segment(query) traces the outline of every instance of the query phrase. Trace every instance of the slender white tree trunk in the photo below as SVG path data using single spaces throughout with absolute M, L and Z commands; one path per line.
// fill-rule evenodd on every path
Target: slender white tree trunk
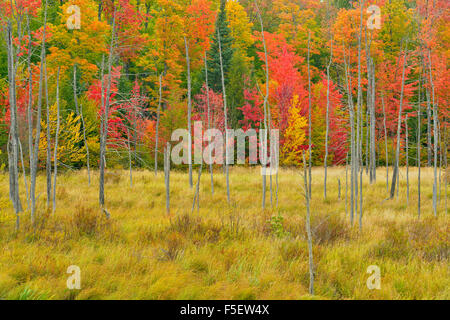
M 222 55 L 221 40 L 220 31 L 218 30 L 219 53 L 220 63 L 221 76 L 223 96 L 224 112 L 224 117 L 225 139 L 225 154 L 227 155 L 224 160 L 225 166 L 226 175 L 226 179 L 227 197 L 228 203 L 230 203 L 230 190 L 229 175 L 228 154 L 227 150 L 228 146 L 228 132 L 227 134 L 228 126 L 227 103 L 227 99 L 225 81 L 223 66 Z
M 326 118 L 326 125 L 325 146 L 324 169 L 324 199 L 328 198 L 327 197 L 327 176 L 328 158 L 329 150 L 328 146 L 329 140 L 329 123 L 330 101 L 330 68 L 332 63 L 333 53 L 333 39 L 331 39 L 330 52 L 330 58 L 329 62 L 327 66 L 327 95 Z
M 54 156 L 54 166 L 53 187 L 53 213 L 55 213 L 56 209 L 56 187 L 57 181 L 58 159 L 58 146 L 59 142 L 60 124 L 60 109 L 59 90 L 60 68 L 59 66 L 57 73 L 56 86 L 56 96 L 57 116 L 57 120 L 55 137 Z M 88 162 L 89 164 L 89 160 L 88 158 Z
M 104 114 L 102 118 L 102 130 L 101 134 L 100 159 L 100 175 L 99 196 L 99 200 L 100 206 L 105 215 L 109 220 L 110 215 L 105 207 L 105 203 L 104 178 L 106 162 L 106 150 L 108 131 L 108 124 L 110 101 L 111 90 L 112 72 L 112 64 L 114 49 L 115 34 L 116 20 L 116 12 L 114 8 L 112 27 L 111 43 L 109 51 L 108 64 L 108 78 L 106 90 L 106 101 L 101 101 L 104 108 Z M 104 87 L 103 82 L 104 58 L 102 64 L 101 78 L 102 86 L 102 93 L 101 95 L 103 100 L 103 89 Z
M 310 280 L 309 285 L 309 293 L 314 296 L 314 270 L 312 246 L 312 237 L 310 221 L 310 201 L 311 197 L 309 194 L 310 187 L 308 185 L 308 180 L 307 165 L 304 153 L 303 155 L 304 165 L 304 173 L 303 177 L 304 179 L 304 188 L 306 204 L 306 223 L 307 239 L 308 245 L 309 267 Z
M 188 100 L 188 133 L 189 131 L 188 140 L 188 154 L 189 176 L 189 184 L 191 189 L 193 188 L 193 184 L 192 161 L 192 136 L 191 131 L 192 133 L 191 118 L 192 109 L 191 92 L 191 79 L 190 66 L 189 45 L 187 40 L 185 36 L 184 38 L 186 55 L 187 71 L 187 80 L 188 92 L 187 96 Z
M 155 176 L 157 175 L 158 157 L 159 129 L 162 100 L 162 72 L 159 76 L 159 99 L 157 111 L 157 119 L 155 131 L 155 145 L 154 164 L 154 170 Z
M 392 180 L 390 195 L 390 199 L 394 198 L 396 188 L 396 184 L 398 183 L 397 179 L 399 179 L 399 155 L 400 151 L 401 129 L 402 118 L 403 102 L 404 93 L 405 73 L 406 66 L 407 46 L 407 42 L 405 48 L 403 55 L 403 62 L 402 79 L 401 90 L 399 110 L 398 116 L 397 139 L 396 156 L 395 154 L 394 170 Z M 398 192 L 398 187 L 397 190 Z

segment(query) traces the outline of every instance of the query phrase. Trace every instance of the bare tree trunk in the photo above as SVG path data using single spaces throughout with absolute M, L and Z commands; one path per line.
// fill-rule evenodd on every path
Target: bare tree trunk
M 349 72 L 349 67 L 347 63 L 345 52 L 345 46 L 343 46 L 344 58 L 344 65 L 346 85 L 347 90 L 348 104 L 350 116 L 351 140 L 351 190 L 350 199 L 351 203 L 350 208 L 350 222 L 352 226 L 354 221 L 355 203 L 355 183 L 356 167 L 355 163 L 357 158 L 356 152 L 355 139 L 355 128 L 353 98 L 351 88 L 351 80 Z M 350 65 L 350 59 L 349 62 Z
M 345 208 L 346 218 L 348 215 L 348 152 L 346 158 L 345 175 Z
M 435 102 L 435 96 L 433 80 L 432 71 L 431 51 L 429 48 L 428 52 L 429 72 L 429 78 L 431 89 L 432 94 L 433 116 L 433 125 L 434 147 L 433 151 L 434 155 L 434 172 L 433 193 L 433 211 L 435 216 L 437 216 L 437 161 L 438 129 L 438 114 L 437 105 Z
M 372 73 L 371 71 L 372 79 L 372 83 L 371 90 L 372 88 L 371 100 L 372 98 L 371 105 L 371 152 L 372 172 L 373 170 L 372 176 L 373 182 L 376 182 L 376 177 L 377 163 L 376 159 L 377 155 L 376 144 L 376 111 L 375 107 L 376 101 L 376 86 L 375 69 L 375 65 L 371 57 L 371 61 Z
M 438 132 L 439 154 L 439 171 L 438 175 L 439 179 L 438 194 L 438 205 L 440 205 L 441 201 L 441 184 L 442 180 L 441 176 L 442 166 L 442 150 L 441 131 L 441 124 L 439 118 L 438 119 Z M 439 106 L 437 101 L 437 103 L 437 109 Z
M 199 169 L 195 192 L 194 196 L 193 203 L 191 211 L 191 215 L 194 211 L 196 203 L 197 205 L 197 212 L 199 212 L 199 207 L 200 189 L 200 184 L 203 167 L 203 163 L 201 163 Z
M 19 214 L 22 210 L 22 207 L 19 195 L 19 184 L 18 161 L 19 145 L 17 112 L 16 97 L 16 66 L 11 22 L 8 21 L 6 37 L 8 60 L 8 71 L 9 93 L 10 115 L 10 129 L 7 148 L 8 154 L 9 182 L 10 198 L 12 202 L 16 216 L 16 231 L 18 231 L 20 227 L 20 219 Z
M 22 145 L 20 139 L 18 141 L 20 153 L 21 163 L 23 175 L 24 184 L 26 195 L 27 206 L 28 211 L 30 209 L 29 204 L 30 206 L 29 199 L 28 188 L 28 184 L 26 176 L 26 171 L 25 164 L 24 160 L 23 153 Z
M 208 69 L 206 51 L 205 51 L 204 55 L 205 75 L 205 79 L 207 94 L 207 112 L 208 130 L 211 129 L 211 125 L 212 123 L 211 119 L 210 100 L 209 92 L 208 73 Z M 210 148 L 209 161 L 210 165 L 209 166 L 210 171 L 211 187 L 211 193 L 213 196 L 214 192 L 214 188 L 213 171 L 213 166 L 211 158 L 212 158 L 211 150 Z
M 227 98 L 226 91 L 224 74 L 223 67 L 222 55 L 221 42 L 220 31 L 218 30 L 219 53 L 220 63 L 221 74 L 222 86 L 223 94 L 224 112 L 224 116 L 225 138 L 225 153 L 227 154 L 226 150 L 228 146 L 228 136 L 227 132 L 228 128 L 228 122 L 227 117 L 228 119 L 227 110 Z M 229 175 L 228 156 L 224 159 L 225 161 L 226 178 L 227 192 L 227 198 L 229 204 L 230 202 L 230 192 Z
M 192 165 L 192 136 L 191 131 L 192 133 L 191 120 L 192 105 L 191 96 L 191 80 L 190 67 L 189 46 L 186 37 L 184 37 L 185 47 L 186 52 L 187 74 L 188 97 L 188 133 L 189 131 L 188 140 L 188 151 L 189 173 L 189 181 L 190 187 L 192 190 L 193 186 Z M 225 116 L 226 118 L 226 113 Z
M 381 96 L 383 109 L 384 121 L 384 130 L 385 144 L 385 148 L 386 168 L 386 185 L 387 193 L 389 193 L 389 164 L 388 145 L 387 127 L 386 124 L 386 115 L 384 101 L 384 97 L 383 95 Z
M 164 172 L 165 176 L 166 196 L 166 213 L 170 215 L 170 161 L 171 147 L 169 142 L 168 141 L 164 151 Z
M 73 87 L 74 101 L 76 113 L 77 117 L 79 115 L 79 111 L 77 95 L 77 68 L 76 63 L 73 68 Z
M 89 187 L 91 183 L 90 164 L 90 154 L 89 147 L 87 142 L 86 133 L 86 128 L 83 113 L 83 107 L 80 103 L 80 118 L 82 123 L 83 131 L 83 139 L 86 150 L 87 164 L 88 181 L 88 185 Z
M 427 109 L 427 151 L 428 167 L 431 167 L 432 163 L 432 151 L 431 132 L 431 112 L 430 93 L 428 88 L 426 89 Z
M 46 136 L 47 145 L 46 156 L 46 176 L 47 198 L 47 208 L 50 208 L 50 204 L 52 201 L 52 174 L 51 151 L 51 142 L 50 117 L 48 89 L 47 65 L 45 61 L 44 72 L 45 93 L 46 105 L 46 121 L 47 125 Z
M 406 153 L 406 167 L 407 187 L 407 195 L 406 206 L 408 206 L 409 202 L 409 138 L 408 133 L 409 135 L 408 126 L 408 115 L 406 115 L 405 120 L 405 141 L 406 147 L 405 145 Z
M 447 206 L 447 188 L 449 177 L 448 171 L 449 173 L 448 166 L 447 144 L 448 138 L 447 127 L 448 126 L 444 125 L 444 157 L 445 171 L 446 173 L 444 179 L 444 185 L 445 205 L 445 213 L 447 214 L 448 207 Z M 446 123 L 446 119 L 444 117 L 444 124 Z
M 361 45 L 362 39 L 363 17 L 363 9 L 365 1 L 360 1 L 360 31 L 358 37 L 358 85 L 357 108 L 357 153 L 358 159 L 357 164 L 357 168 L 360 174 L 360 188 L 359 192 L 360 206 L 359 225 L 360 231 L 362 228 L 362 204 L 363 200 L 362 185 L 362 176 L 363 172 L 362 161 L 362 138 L 363 140 L 362 131 L 363 127 L 362 120 L 362 88 L 361 65 Z
M 264 27 L 262 19 L 257 1 L 255 0 L 255 4 L 257 11 L 258 17 L 260 24 L 261 34 L 265 57 L 265 82 L 266 90 L 264 98 L 264 102 L 263 106 L 264 112 L 264 129 L 267 129 L 263 135 L 263 141 L 261 141 L 262 146 L 264 155 L 262 163 L 262 169 L 263 173 L 262 178 L 262 208 L 265 209 L 266 193 L 266 169 L 267 147 L 266 149 L 267 143 L 268 115 L 271 112 L 268 110 L 269 90 L 269 72 L 268 55 L 264 32 Z
M 115 35 L 116 17 L 116 10 L 114 9 L 112 28 L 111 42 L 110 47 L 108 61 L 108 79 L 106 91 L 106 101 L 102 101 L 102 105 L 104 105 L 104 114 L 102 118 L 102 128 L 100 146 L 100 175 L 99 196 L 99 200 L 100 206 L 106 217 L 109 219 L 110 215 L 105 206 L 104 183 L 104 179 L 106 156 L 106 150 L 108 131 L 108 122 L 109 114 L 110 98 L 111 90 L 112 72 L 111 74 L 113 56 Z M 102 98 L 103 96 L 103 82 L 104 58 L 102 64 L 102 70 L 101 74 L 102 80 Z
M 308 178 L 309 180 L 308 185 L 309 189 L 308 191 L 308 195 L 311 200 L 312 193 L 312 189 L 311 191 L 312 185 L 312 120 L 311 116 L 312 110 L 311 89 L 311 85 L 310 62 L 310 31 L 308 31 L 308 51 L 307 55 L 308 73 L 308 106 L 309 104 L 308 111 L 308 143 L 309 155 Z
M 131 150 L 130 135 L 128 127 L 127 129 L 127 141 L 129 166 L 129 171 L 130 187 L 133 187 L 133 183 L 132 166 L 132 159 Z
M 54 167 L 53 188 L 53 213 L 55 213 L 56 209 L 56 187 L 57 181 L 58 159 L 58 145 L 59 141 L 60 125 L 60 111 L 59 90 L 60 68 L 59 66 L 57 73 L 56 88 L 56 96 L 57 116 L 57 120 L 55 137 L 54 156 Z M 88 164 L 89 162 L 89 157 L 88 159 Z
M 306 218 L 306 226 L 308 247 L 309 265 L 310 282 L 309 285 L 309 293 L 314 296 L 314 266 L 313 262 L 312 241 L 312 237 L 310 221 L 310 201 L 311 197 L 309 194 L 310 187 L 308 185 L 308 180 L 307 165 L 304 153 L 303 155 L 304 165 L 304 173 L 303 177 L 304 179 L 304 188 L 306 204 L 307 213 Z
M 402 116 L 403 100 L 404 92 L 405 74 L 406 64 L 407 46 L 407 42 L 404 50 L 402 78 L 401 90 L 400 103 L 398 117 L 397 139 L 396 156 L 395 155 L 394 170 L 392 180 L 390 195 L 390 199 L 393 199 L 395 194 L 397 179 L 399 179 L 399 158 L 400 148 L 401 130 Z
M 324 199 L 328 198 L 327 197 L 327 175 L 328 159 L 329 149 L 328 151 L 329 135 L 329 126 L 330 92 L 330 69 L 332 61 L 333 55 L 333 39 L 331 39 L 330 55 L 330 59 L 329 62 L 327 66 L 327 97 L 326 118 L 326 125 L 325 146 L 324 168 Z
M 157 112 L 157 119 L 155 131 L 156 131 L 155 136 L 155 145 L 154 164 L 154 170 L 155 176 L 157 175 L 158 155 L 159 129 L 162 100 L 162 72 L 159 77 L 159 100 Z
M 31 208 L 31 222 L 34 226 L 35 221 L 36 205 L 36 180 L 37 174 L 39 145 L 41 130 L 42 99 L 43 82 L 44 66 L 46 60 L 45 49 L 46 30 L 47 10 L 47 0 L 46 2 L 44 14 L 43 39 L 41 49 L 41 55 L 40 74 L 39 79 L 38 102 L 36 124 L 35 139 L 33 147 L 32 157 L 29 158 L 32 159 L 30 166 L 30 181 L 31 179 L 30 186 Z
M 28 144 L 30 175 L 30 187 L 29 192 L 28 207 L 30 211 L 32 210 L 31 199 L 32 198 L 31 191 L 31 186 L 32 182 L 31 173 L 34 161 L 33 158 L 33 117 L 32 113 L 33 101 L 33 78 L 31 64 L 32 47 L 32 43 L 33 42 L 29 41 L 28 52 L 27 65 L 29 77 L 28 75 L 28 103 L 27 110 L 28 132 Z M 31 38 L 31 33 L 29 23 L 29 17 L 27 14 L 27 23 L 28 37 Z
M 417 127 L 417 155 L 418 177 L 418 216 L 420 219 L 421 211 L 421 111 L 422 98 L 421 93 L 422 87 L 421 89 L 422 81 L 422 73 L 419 79 L 419 97 L 418 106 Z

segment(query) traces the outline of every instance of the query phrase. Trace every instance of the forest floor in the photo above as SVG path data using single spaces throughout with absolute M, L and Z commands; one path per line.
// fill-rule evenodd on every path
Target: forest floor
M 352 228 L 345 204 L 345 168 L 330 168 L 328 178 L 328 199 L 323 201 L 323 168 L 313 168 L 312 204 L 313 254 L 315 269 L 315 297 L 308 294 L 309 276 L 305 221 L 306 213 L 301 170 L 281 169 L 279 175 L 278 208 L 270 209 L 261 210 L 261 176 L 258 168 L 230 168 L 231 206 L 227 205 L 225 180 L 221 170 L 215 171 L 215 195 L 211 195 L 209 171 L 203 171 L 199 212 L 191 213 L 193 192 L 189 187 L 187 173 L 173 171 L 171 175 L 171 215 L 166 215 L 164 175 L 145 171 L 134 172 L 131 188 L 127 171 L 108 171 L 106 187 L 107 206 L 112 218 L 107 221 L 98 208 L 98 173 L 94 173 L 89 188 L 86 171 L 62 173 L 58 178 L 56 215 L 46 210 L 45 176 L 39 176 L 37 189 L 40 193 L 36 228 L 31 227 L 28 213 L 22 213 L 20 232 L 14 232 L 15 219 L 8 197 L 8 176 L 0 173 L 0 299 L 313 299 L 450 299 L 449 255 L 450 251 L 450 221 L 445 210 L 445 198 L 443 181 L 437 219 L 432 214 L 432 169 L 422 169 L 422 217 L 417 218 L 417 168 L 410 169 L 410 190 L 409 205 L 406 200 L 406 170 L 402 168 L 399 199 L 387 200 L 385 168 L 378 169 L 376 183 L 371 185 L 364 173 L 363 229 L 360 233 L 357 217 Z M 80 266 L 81 274 L 81 290 L 69 290 L 66 285 L 68 277 L 67 268 L 72 265 Z M 381 273 L 381 289 L 369 290 L 366 282 L 371 275 L 366 271 L 370 265 L 379 266 Z M 341 199 L 338 199 L 338 177 L 341 181 Z M 268 190 L 266 205 L 271 208 L 270 195 Z M 194 185 L 197 175 L 194 171 Z

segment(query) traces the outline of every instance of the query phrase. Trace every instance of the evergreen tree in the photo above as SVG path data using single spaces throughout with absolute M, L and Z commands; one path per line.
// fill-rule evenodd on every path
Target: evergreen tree
M 233 40 L 230 34 L 230 30 L 227 22 L 225 6 L 226 6 L 226 0 L 221 0 L 220 10 L 216 22 L 215 31 L 213 35 L 213 41 L 210 49 L 208 53 L 208 75 L 210 88 L 217 92 L 221 92 L 222 90 L 221 76 L 219 52 L 219 45 L 218 32 L 219 30 L 222 52 L 222 57 L 225 80 L 225 85 L 227 86 L 229 82 L 228 77 L 229 72 L 233 55 L 232 42 Z
M 241 111 L 239 108 L 243 107 L 245 103 L 244 97 L 245 77 L 249 72 L 248 67 L 243 55 L 238 48 L 233 54 L 230 67 L 229 78 L 230 81 L 227 88 L 228 90 L 230 123 L 232 128 L 237 129 L 239 125 L 239 120 L 243 120 L 243 116 Z

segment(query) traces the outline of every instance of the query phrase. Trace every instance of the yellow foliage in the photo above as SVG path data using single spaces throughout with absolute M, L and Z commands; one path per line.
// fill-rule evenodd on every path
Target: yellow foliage
M 285 141 L 282 147 L 282 163 L 285 165 L 300 165 L 302 162 L 302 156 L 303 150 L 298 147 L 303 145 L 306 139 L 305 129 L 307 126 L 307 119 L 301 115 L 298 100 L 299 102 L 299 98 L 296 94 L 292 100 L 290 109 L 289 110 L 289 115 L 288 126 L 285 133 Z
M 234 40 L 232 45 L 234 49 L 239 49 L 244 55 L 247 50 L 250 47 L 254 44 L 254 39 L 252 33 L 252 28 L 253 24 L 249 20 L 246 11 L 238 1 L 228 1 L 226 5 L 227 18 L 229 23 L 230 33 Z M 252 59 L 246 56 L 245 57 L 246 61 L 248 62 Z
M 68 164 L 84 163 L 86 159 L 86 150 L 83 141 L 83 134 L 80 116 L 76 116 L 72 111 L 66 118 L 65 120 L 61 120 L 60 125 L 60 131 L 58 143 L 58 161 Z M 56 105 L 50 106 L 50 129 L 51 139 L 52 161 L 54 161 L 54 149 L 57 126 L 57 112 Z M 39 151 L 40 149 L 39 158 L 42 160 L 46 159 L 47 141 L 47 124 L 43 119 L 41 123 L 42 130 L 39 145 Z

